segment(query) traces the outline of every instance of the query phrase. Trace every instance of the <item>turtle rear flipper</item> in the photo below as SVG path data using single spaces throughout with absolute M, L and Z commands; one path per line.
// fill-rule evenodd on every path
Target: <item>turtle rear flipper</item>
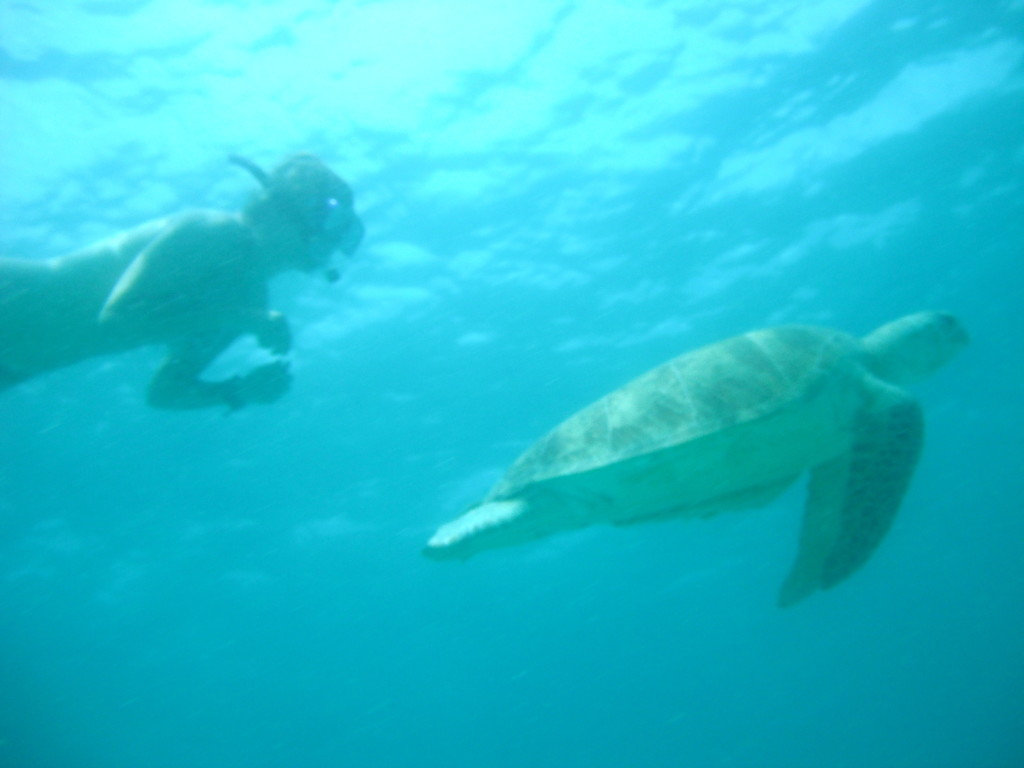
M 526 513 L 528 506 L 523 500 L 515 499 L 482 503 L 472 508 L 462 516 L 440 527 L 428 542 L 422 553 L 428 557 L 438 560 L 466 559 L 481 549 L 509 545 L 534 538 L 531 531 L 530 519 Z
M 785 607 L 796 603 L 818 589 L 829 589 L 846 579 L 867 562 L 890 528 L 911 480 L 923 440 L 923 416 L 919 403 L 895 388 L 886 388 L 898 396 L 888 407 L 862 416 L 854 427 L 854 440 L 849 452 L 814 469 L 809 486 L 807 503 L 796 561 L 780 592 L 779 605 Z

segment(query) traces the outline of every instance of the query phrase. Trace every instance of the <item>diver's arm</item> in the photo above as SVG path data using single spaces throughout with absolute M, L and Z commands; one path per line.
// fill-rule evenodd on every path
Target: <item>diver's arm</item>
M 271 403 L 280 398 L 290 386 L 291 380 L 286 361 L 276 361 L 257 367 L 245 374 L 218 381 L 209 381 L 199 378 L 202 371 L 233 339 L 225 334 L 217 338 L 177 345 L 173 347 L 150 382 L 147 398 L 149 405 L 159 409 L 178 410 L 195 409 L 214 406 L 226 406 L 233 411 L 253 403 Z
M 274 310 L 257 312 L 251 331 L 255 335 L 258 345 L 276 355 L 286 355 L 291 349 L 291 333 L 287 319 L 281 312 Z

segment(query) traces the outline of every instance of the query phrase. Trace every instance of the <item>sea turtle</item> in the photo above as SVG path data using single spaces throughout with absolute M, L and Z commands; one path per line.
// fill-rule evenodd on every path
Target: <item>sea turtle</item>
M 931 374 L 955 355 L 969 340 L 960 323 L 948 313 L 920 312 L 888 323 L 862 339 L 828 328 L 793 325 L 754 331 L 689 352 L 652 370 L 572 416 L 523 453 L 483 501 L 435 532 L 424 553 L 436 559 L 464 559 L 482 550 L 516 544 L 597 523 L 627 524 L 678 517 L 704 517 L 728 510 L 762 506 L 778 496 L 807 469 L 811 475 L 797 558 L 778 598 L 784 607 L 845 580 L 868 560 L 890 527 L 913 473 L 922 442 L 923 420 L 920 405 L 900 386 Z

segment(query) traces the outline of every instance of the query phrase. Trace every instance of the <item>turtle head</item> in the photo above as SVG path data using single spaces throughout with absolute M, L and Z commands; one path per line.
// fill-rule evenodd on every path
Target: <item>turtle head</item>
M 968 334 L 960 323 L 953 315 L 942 312 L 925 311 L 908 315 L 882 326 L 864 338 L 863 342 L 868 356 L 868 367 L 877 375 L 886 381 L 900 385 L 912 383 L 932 374 L 944 365 L 966 346 L 969 340 Z
M 286 159 L 268 174 L 250 160 L 237 156 L 229 157 L 232 162 L 246 169 L 260 182 L 261 188 L 245 208 L 245 215 L 256 221 L 285 221 L 285 228 L 298 237 L 298 247 L 289 250 L 288 266 L 306 271 L 326 269 L 329 280 L 337 279 L 337 271 L 327 268 L 332 253 L 337 249 L 347 256 L 352 255 L 363 238 L 364 227 L 353 207 L 353 195 L 349 186 L 317 157 L 308 153 L 300 153 Z

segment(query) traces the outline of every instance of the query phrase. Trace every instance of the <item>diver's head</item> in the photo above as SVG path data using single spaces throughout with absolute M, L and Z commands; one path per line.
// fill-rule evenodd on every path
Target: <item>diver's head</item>
M 296 229 L 303 246 L 294 266 L 307 271 L 326 268 L 334 250 L 341 250 L 347 257 L 354 253 L 363 238 L 364 227 L 353 207 L 353 195 L 349 186 L 314 155 L 306 153 L 290 156 L 268 174 L 254 163 L 244 158 L 232 155 L 230 160 L 248 170 L 260 182 L 262 189 L 246 207 L 246 213 L 257 218 L 260 210 L 271 210 L 284 213 L 286 218 Z M 337 270 L 329 269 L 326 274 L 331 281 L 337 279 Z

